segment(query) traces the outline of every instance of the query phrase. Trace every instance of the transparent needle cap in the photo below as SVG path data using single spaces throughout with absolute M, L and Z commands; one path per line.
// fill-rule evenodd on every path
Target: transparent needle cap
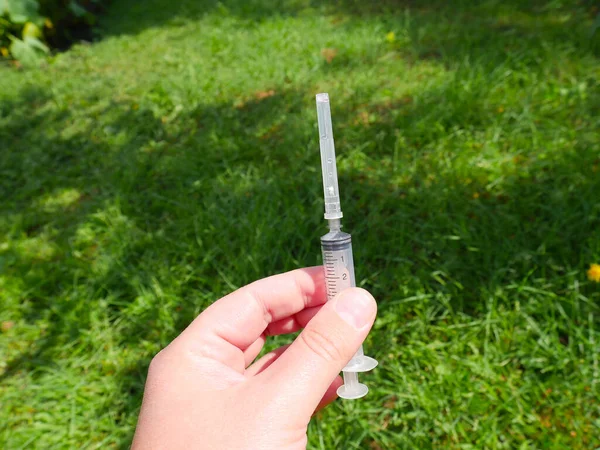
M 316 100 L 320 141 L 320 148 L 324 191 L 325 209 L 325 219 L 338 219 L 343 217 L 341 209 L 339 193 L 335 151 L 332 127 L 329 97 L 327 93 L 321 93 L 316 95 Z

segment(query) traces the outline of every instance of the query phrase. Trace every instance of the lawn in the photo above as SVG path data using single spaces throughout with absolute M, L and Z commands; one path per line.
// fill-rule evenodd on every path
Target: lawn
M 600 44 L 589 33 L 593 19 L 590 2 L 552 1 L 279 1 L 116 0 L 98 23 L 98 40 L 53 56 L 43 68 L 19 70 L 5 63 L 0 70 L 0 448 L 128 448 L 134 429 L 149 360 L 209 304 L 239 286 L 269 275 L 320 262 L 319 236 L 325 232 L 314 94 L 330 92 L 346 229 L 353 233 L 357 281 L 379 300 L 379 317 L 364 349 L 381 362 L 379 368 L 363 377 L 372 391 L 363 401 L 339 401 L 315 417 L 309 428 L 310 449 L 566 449 L 600 448 L 600 286 L 585 276 L 590 263 L 600 262 Z M 292 338 L 274 339 L 270 348 Z

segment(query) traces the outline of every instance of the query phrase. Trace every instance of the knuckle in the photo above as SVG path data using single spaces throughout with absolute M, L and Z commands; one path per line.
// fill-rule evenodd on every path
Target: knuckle
M 345 352 L 340 347 L 332 333 L 328 333 L 314 327 L 306 327 L 300 335 L 300 337 L 306 346 L 316 355 L 329 362 L 335 362 L 344 360 L 345 356 Z
M 254 283 L 246 287 L 248 288 L 246 291 L 249 296 L 256 305 L 261 312 L 265 322 L 268 324 L 272 322 L 272 315 L 267 303 L 263 298 L 259 289 L 255 289 Z
M 308 295 L 303 287 L 298 273 L 295 273 L 295 276 L 293 277 L 294 285 L 296 291 L 302 298 L 304 307 L 308 306 L 309 300 Z
M 153 373 L 161 371 L 165 364 L 164 362 L 165 358 L 165 349 L 163 349 L 157 353 L 152 359 L 150 363 L 148 371 L 150 372 L 148 373 Z

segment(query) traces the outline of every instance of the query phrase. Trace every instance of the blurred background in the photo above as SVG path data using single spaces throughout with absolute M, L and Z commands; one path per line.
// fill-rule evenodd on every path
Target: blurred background
M 2 0 L 0 14 L 0 448 L 128 448 L 134 429 L 149 360 L 209 304 L 237 287 L 272 274 L 320 263 L 319 236 L 325 232 L 314 94 L 330 93 L 346 230 L 353 233 L 357 282 L 379 299 L 379 318 L 364 348 L 381 362 L 379 368 L 364 377 L 372 392 L 362 401 L 339 401 L 315 417 L 309 428 L 309 448 L 586 449 L 600 447 L 600 265 L 600 225 L 600 47 L 598 5 L 593 1 L 441 0 L 324 1 L 210 0 Z M 267 350 L 293 338 L 274 338 Z

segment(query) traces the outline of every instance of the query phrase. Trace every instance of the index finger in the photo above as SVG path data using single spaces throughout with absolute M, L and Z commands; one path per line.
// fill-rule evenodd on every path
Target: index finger
M 318 266 L 296 270 L 262 279 L 237 290 L 214 303 L 198 316 L 177 339 L 179 345 L 185 345 L 191 351 L 197 350 L 201 355 L 216 359 L 232 367 L 237 366 L 237 361 L 231 361 L 241 355 L 243 360 L 243 352 L 264 333 L 269 324 L 293 315 L 305 309 L 321 305 L 326 302 L 326 293 L 323 266 Z M 241 371 L 245 370 L 242 363 Z

